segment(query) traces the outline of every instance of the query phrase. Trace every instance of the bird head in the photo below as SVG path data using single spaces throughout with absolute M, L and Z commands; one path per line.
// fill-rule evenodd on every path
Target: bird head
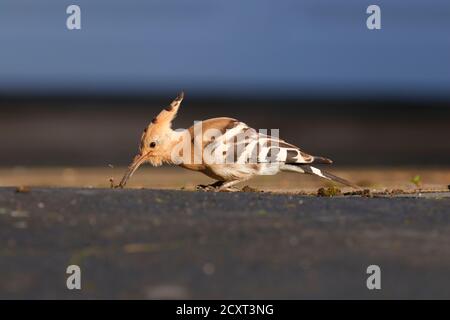
M 176 115 L 179 107 L 184 97 L 184 93 L 182 91 L 176 99 L 159 113 L 143 131 L 140 143 L 139 152 L 135 157 L 121 181 L 118 187 L 124 187 L 128 180 L 141 165 L 148 162 L 154 166 L 159 166 L 165 161 L 169 162 L 171 153 L 173 130 L 171 129 L 172 121 Z

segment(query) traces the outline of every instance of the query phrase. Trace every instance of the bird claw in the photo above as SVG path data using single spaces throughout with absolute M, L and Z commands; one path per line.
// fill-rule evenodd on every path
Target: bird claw
M 223 187 L 211 185 L 197 185 L 196 188 L 197 191 L 212 192 L 236 192 L 241 191 L 237 188 L 233 187 Z
M 217 187 L 216 189 L 214 186 L 208 185 L 197 185 L 196 188 L 197 191 L 202 191 L 206 192 L 217 191 Z

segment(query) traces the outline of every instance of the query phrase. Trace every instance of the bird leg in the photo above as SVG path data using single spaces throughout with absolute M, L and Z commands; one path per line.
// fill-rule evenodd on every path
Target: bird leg
M 240 180 L 233 180 L 231 181 L 227 181 L 223 183 L 223 184 L 218 187 L 217 191 L 226 192 L 234 192 L 239 191 L 241 190 L 233 186 L 236 184 L 242 181 Z

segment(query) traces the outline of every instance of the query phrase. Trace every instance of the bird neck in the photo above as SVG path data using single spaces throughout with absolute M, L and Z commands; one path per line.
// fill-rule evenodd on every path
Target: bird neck
M 179 161 L 183 162 L 184 159 L 182 157 L 185 152 L 190 150 L 190 145 L 187 146 L 186 144 L 190 144 L 191 140 L 188 130 L 181 129 L 175 130 L 170 129 L 167 134 L 168 140 L 168 147 L 166 150 L 166 155 L 164 161 L 171 164 L 175 163 L 180 164 Z M 176 162 L 172 158 L 173 155 L 180 156 Z

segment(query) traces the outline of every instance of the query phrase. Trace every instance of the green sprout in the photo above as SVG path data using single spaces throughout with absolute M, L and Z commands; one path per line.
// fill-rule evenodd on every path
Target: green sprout
M 422 185 L 421 176 L 419 175 L 417 175 L 413 177 L 410 181 L 412 183 L 417 187 L 420 187 Z

